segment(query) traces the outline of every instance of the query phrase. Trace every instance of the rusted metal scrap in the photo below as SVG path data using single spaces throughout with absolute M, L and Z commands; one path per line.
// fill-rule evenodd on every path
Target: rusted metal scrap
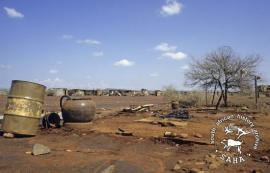
M 207 145 L 211 145 L 210 143 L 202 140 L 198 140 L 186 138 L 187 139 L 176 136 L 168 136 L 166 137 L 154 137 L 153 139 L 155 143 L 161 143 L 174 144 L 172 145 L 179 144 L 190 144 Z
M 118 128 L 118 132 L 117 130 L 116 134 L 124 136 L 133 136 L 133 133 L 132 132 L 128 132 L 120 128 Z
M 175 111 L 174 111 L 166 115 L 162 115 L 161 117 L 164 118 L 169 118 L 184 119 L 190 119 L 191 117 L 191 116 L 188 111 L 189 110 L 177 110 Z

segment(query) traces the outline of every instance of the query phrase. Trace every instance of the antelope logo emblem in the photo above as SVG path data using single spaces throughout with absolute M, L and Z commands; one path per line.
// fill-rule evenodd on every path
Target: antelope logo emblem
M 224 149 L 227 149 L 227 151 L 230 151 L 230 148 L 233 147 L 237 148 L 238 153 L 240 154 L 242 153 L 241 150 L 241 146 L 243 142 L 244 141 L 239 141 L 239 139 L 243 136 L 248 134 L 252 132 L 250 131 L 246 131 L 241 128 L 238 127 L 233 125 L 234 124 L 229 124 L 229 126 L 226 126 L 224 129 L 225 135 L 227 135 L 233 133 L 235 131 L 237 131 L 236 136 L 237 134 L 237 136 L 236 140 L 232 139 L 223 139 L 220 143 L 224 145 Z

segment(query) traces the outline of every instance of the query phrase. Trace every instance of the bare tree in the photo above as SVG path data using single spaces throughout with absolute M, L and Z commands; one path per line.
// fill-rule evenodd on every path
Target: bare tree
M 231 90 L 237 90 L 250 86 L 253 78 L 256 73 L 256 68 L 260 60 L 261 59 L 259 55 L 252 55 L 244 57 L 240 57 L 240 56 L 236 54 L 232 48 L 227 46 L 223 46 L 214 51 L 207 54 L 203 59 L 197 60 L 194 59 L 190 66 L 191 68 L 187 71 L 186 75 L 187 83 L 194 86 L 198 86 L 203 87 L 208 86 L 208 88 L 214 88 L 214 94 L 217 86 L 219 89 L 221 94 L 220 95 L 216 105 L 216 109 L 220 104 L 222 98 L 224 102 L 224 106 L 228 106 L 228 92 Z

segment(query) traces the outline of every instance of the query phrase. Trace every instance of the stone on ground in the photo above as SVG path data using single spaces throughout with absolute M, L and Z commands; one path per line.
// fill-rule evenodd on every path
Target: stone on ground
M 14 138 L 14 134 L 10 133 L 5 133 L 4 132 L 3 137 L 8 138 Z
M 33 147 L 32 154 L 35 155 L 40 155 L 47 154 L 51 152 L 50 148 L 48 148 L 48 147 L 41 144 L 35 144 Z
M 110 166 L 103 170 L 101 173 L 113 173 L 115 169 L 115 165 L 110 165 Z

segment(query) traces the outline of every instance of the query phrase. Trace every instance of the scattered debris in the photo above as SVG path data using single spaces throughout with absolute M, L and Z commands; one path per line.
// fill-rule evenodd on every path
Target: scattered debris
M 174 111 L 166 115 L 163 115 L 160 117 L 165 118 L 169 118 L 184 119 L 189 119 L 191 118 L 191 114 L 190 116 L 188 110 L 180 110 L 178 111 Z
M 262 156 L 260 159 L 261 161 L 266 162 L 270 162 L 269 157 L 265 155 L 266 156 Z
M 176 120 L 178 119 L 174 120 L 163 119 L 151 117 L 149 118 L 145 118 L 137 120 L 135 120 L 136 122 L 149 123 L 151 124 L 160 125 L 164 127 L 171 126 L 178 126 L 183 127 L 187 126 L 187 122 L 183 122 Z
M 47 154 L 51 152 L 50 148 L 48 148 L 48 147 L 41 144 L 35 144 L 33 147 L 32 154 L 36 156 L 36 155 L 40 155 Z
M 189 172 L 190 173 L 204 173 L 206 172 L 199 170 L 201 169 L 195 168 L 191 168 Z
M 149 109 L 155 105 L 153 104 L 144 104 L 146 105 L 136 106 L 137 107 L 131 106 L 127 108 L 125 108 L 121 111 L 124 112 L 128 112 L 132 113 L 139 112 L 147 112 L 151 110 Z
M 5 133 L 4 132 L 3 137 L 8 138 L 14 138 L 14 134 L 10 133 Z
M 73 133 L 72 136 L 76 137 L 80 137 L 81 136 L 75 133 Z
M 211 169 L 215 169 L 219 167 L 223 164 L 224 164 L 222 160 L 218 158 L 217 158 L 215 154 L 209 154 L 205 156 L 205 161 L 208 165 L 208 168 Z
M 179 136 L 179 135 L 174 136 L 176 137 L 153 137 L 153 141 L 156 143 L 164 143 L 172 145 L 175 145 L 180 144 L 178 145 L 186 144 L 190 144 L 207 145 L 212 145 L 207 141 L 191 139 L 180 137 Z
M 26 151 L 25 154 L 27 154 L 31 155 L 33 153 L 30 151 Z
M 185 122 L 172 121 L 168 121 L 166 120 L 164 121 L 158 121 L 157 124 L 159 124 L 164 127 L 171 126 L 182 126 L 182 127 L 187 125 L 187 123 Z
M 178 164 L 182 164 L 184 162 L 182 160 L 178 160 L 177 162 Z
M 178 172 L 182 167 L 181 164 L 184 162 L 182 160 L 178 160 L 175 165 L 173 169 L 171 170 L 174 171 Z
M 219 167 L 221 165 L 219 163 L 215 162 L 209 164 L 209 169 L 215 169 Z
M 179 171 L 181 169 L 181 165 L 177 163 L 176 163 L 173 169 L 171 170 L 175 171 Z
M 180 138 L 187 138 L 188 136 L 188 134 L 184 133 L 182 133 L 178 135 Z
M 246 106 L 244 106 L 240 108 L 242 109 L 240 110 L 244 111 L 248 111 L 250 109 Z
M 177 135 L 178 134 L 171 132 L 167 131 L 164 133 L 164 137 L 176 137 Z
M 120 128 L 118 128 L 118 132 L 117 130 L 116 134 L 124 136 L 133 136 L 133 133 L 131 132 L 127 132 L 124 130 Z
M 194 137 L 200 138 L 204 137 L 199 133 L 195 133 L 197 134 L 194 134 Z
M 206 113 L 213 114 L 217 114 L 217 109 L 214 107 L 207 107 L 203 108 L 198 108 L 194 110 L 198 113 Z
M 110 166 L 103 170 L 101 173 L 113 173 L 115 169 L 115 165 L 110 165 Z

